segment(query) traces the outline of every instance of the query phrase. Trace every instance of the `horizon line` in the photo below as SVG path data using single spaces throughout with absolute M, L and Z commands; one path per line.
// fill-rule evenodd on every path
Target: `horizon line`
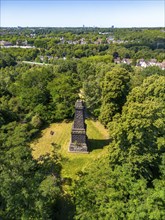
M 22 26 L 19 25 L 15 26 L 1 26 L 0 28 L 113 28 L 111 29 L 120 28 L 165 28 L 165 27 L 161 26 L 128 26 L 130 27 L 122 26 L 113 26 L 115 25 L 109 26 L 105 26 L 99 27 L 101 26 L 94 26 L 96 25 L 92 26 Z

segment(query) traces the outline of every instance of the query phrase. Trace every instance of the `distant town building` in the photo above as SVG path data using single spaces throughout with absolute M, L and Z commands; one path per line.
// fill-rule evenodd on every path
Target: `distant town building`
M 11 46 L 13 44 L 11 42 L 5 41 L 1 40 L 3 41 L 0 41 L 0 46 Z

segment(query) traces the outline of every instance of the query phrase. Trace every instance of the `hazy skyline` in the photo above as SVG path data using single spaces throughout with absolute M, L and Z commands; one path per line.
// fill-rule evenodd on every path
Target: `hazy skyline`
M 1 0 L 1 27 L 15 27 L 20 26 L 24 27 L 28 26 L 30 27 L 34 26 L 41 27 L 80 27 L 84 25 L 86 26 L 109 27 L 113 25 L 116 27 L 163 27 L 165 24 L 165 4 L 164 0 L 134 0 L 130 1 L 120 0 L 113 1 L 115 0 L 88 0 L 90 1 L 84 0 L 63 0 L 59 1 L 55 0 L 47 0 L 49 1 L 41 0 L 16 0 Z

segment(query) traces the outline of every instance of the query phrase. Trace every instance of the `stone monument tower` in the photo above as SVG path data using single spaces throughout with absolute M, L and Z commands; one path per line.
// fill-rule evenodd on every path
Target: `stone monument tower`
M 69 151 L 72 152 L 77 152 L 88 153 L 87 144 L 86 128 L 85 119 L 85 108 L 84 104 L 82 100 L 77 100 L 75 106 L 75 112 L 74 121 L 71 134 L 71 142 L 69 147 Z

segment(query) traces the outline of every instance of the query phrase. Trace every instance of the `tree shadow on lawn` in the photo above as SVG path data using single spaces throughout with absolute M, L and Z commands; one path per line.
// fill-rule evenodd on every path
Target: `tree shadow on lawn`
M 88 139 L 87 146 L 88 144 L 88 151 L 90 152 L 97 149 L 103 149 L 104 146 L 109 145 L 110 141 L 110 139 Z

